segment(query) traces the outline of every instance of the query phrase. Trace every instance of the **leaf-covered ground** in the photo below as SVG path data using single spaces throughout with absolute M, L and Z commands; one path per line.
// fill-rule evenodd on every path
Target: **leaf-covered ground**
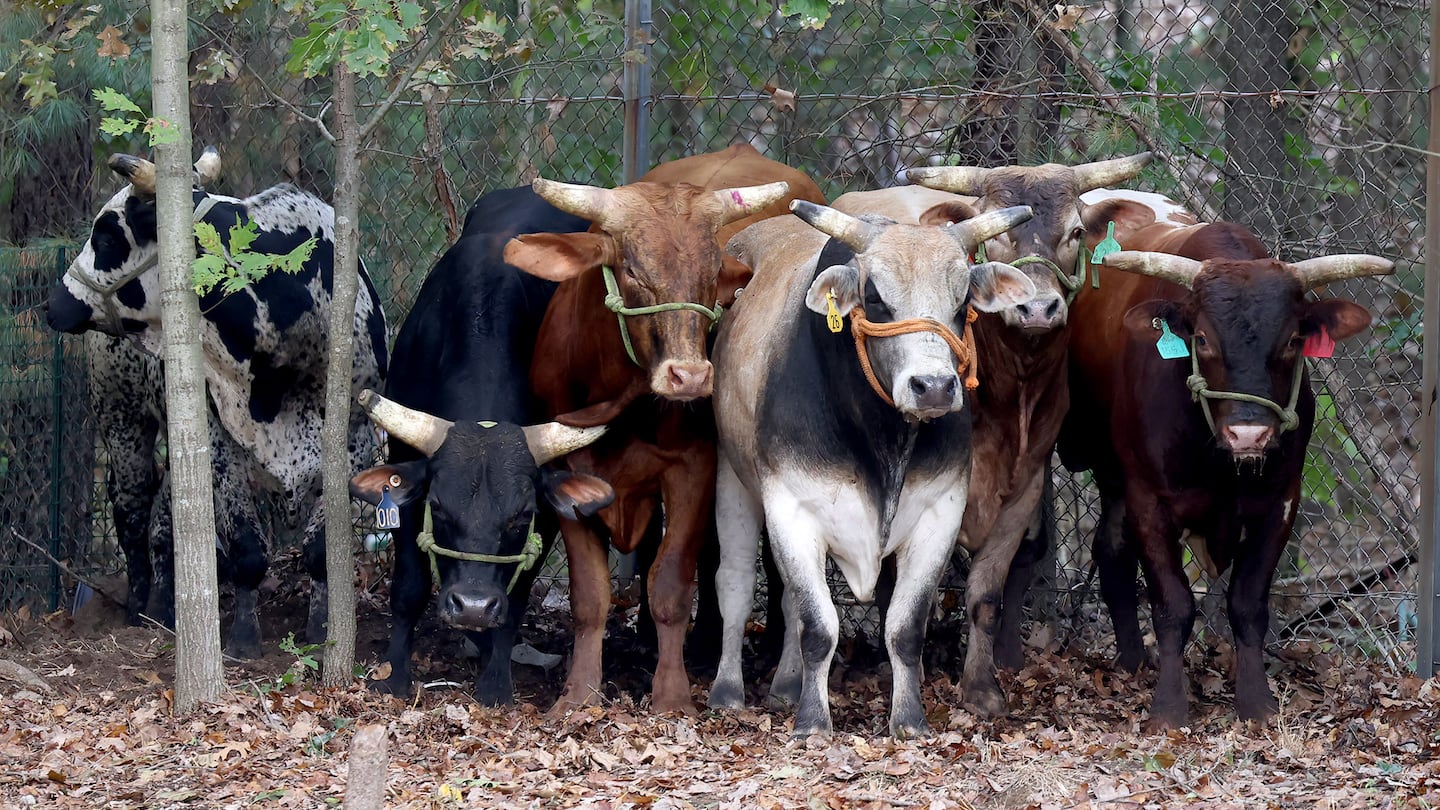
M 173 654 L 164 631 L 82 623 L 59 614 L 35 619 L 11 616 L 1 622 L 0 656 L 43 676 L 52 693 L 0 679 L 0 807 L 322 807 L 344 797 L 349 742 L 357 726 L 382 723 L 390 729 L 389 799 L 393 807 L 796 808 L 1440 807 L 1440 685 L 1339 658 L 1312 645 L 1290 647 L 1270 663 L 1284 706 L 1278 721 L 1263 729 L 1234 723 L 1225 647 L 1193 645 L 1190 668 L 1195 718 L 1191 729 L 1153 737 L 1139 733 L 1152 677 L 1119 677 L 1099 655 L 1031 650 L 1031 665 L 1005 680 L 1012 717 L 988 723 L 961 710 L 952 667 L 932 666 L 925 697 L 935 736 L 916 743 L 885 738 L 889 674 L 873 650 L 843 649 L 831 683 L 837 733 L 830 739 L 791 740 L 789 712 L 756 708 L 738 713 L 653 717 L 646 710 L 643 678 L 619 662 L 607 668 L 621 683 L 607 704 L 550 724 L 541 719 L 563 673 L 516 666 L 522 704 L 508 709 L 481 708 L 468 695 L 467 666 L 437 646 L 420 654 L 419 677 L 438 684 L 406 702 L 369 694 L 363 687 L 323 690 L 301 680 L 280 689 L 286 672 L 305 668 L 290 653 L 227 669 L 228 692 L 190 718 L 172 718 L 169 701 Z M 373 660 L 385 632 L 385 618 L 365 607 L 361 651 Z M 644 659 L 621 630 L 613 635 L 611 659 Z M 564 649 L 563 634 L 550 647 Z

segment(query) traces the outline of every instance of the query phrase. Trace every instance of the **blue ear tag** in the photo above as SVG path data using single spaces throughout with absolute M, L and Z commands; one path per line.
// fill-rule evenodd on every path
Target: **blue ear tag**
M 1175 359 L 1188 357 L 1190 353 L 1189 348 L 1186 342 L 1171 332 L 1167 322 L 1160 318 L 1155 318 L 1152 324 L 1161 330 L 1162 334 L 1155 344 L 1160 356 L 1164 359 Z
M 389 494 L 390 489 L 387 485 L 382 491 L 382 497 L 376 508 L 376 524 L 378 529 L 398 529 L 400 525 L 398 507 L 391 498 Z
M 1107 255 L 1121 251 L 1122 247 L 1114 237 L 1115 221 L 1110 221 L 1107 226 L 1107 236 L 1100 242 L 1096 246 L 1092 253 L 1091 264 L 1100 264 Z M 1095 285 L 1098 289 L 1098 275 L 1095 281 Z

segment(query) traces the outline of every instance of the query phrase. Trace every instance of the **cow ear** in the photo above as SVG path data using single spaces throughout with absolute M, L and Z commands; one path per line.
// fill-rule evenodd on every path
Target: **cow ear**
M 1122 245 L 1126 244 L 1127 238 L 1139 230 L 1155 223 L 1155 212 L 1150 207 L 1134 201 L 1123 199 L 1111 199 L 1092 205 L 1086 206 L 1080 216 L 1086 231 L 1087 239 L 1093 243 L 1105 238 L 1107 234 L 1108 224 L 1113 221 L 1116 225 L 1115 237 Z
M 574 520 L 593 515 L 614 501 L 615 495 L 613 488 L 604 480 L 592 475 L 561 470 L 543 469 L 541 475 L 541 485 L 547 500 L 561 517 Z
M 840 315 L 844 316 L 860 302 L 859 277 L 858 268 L 848 264 L 836 264 L 828 267 L 819 274 L 808 290 L 805 301 L 807 307 L 815 313 L 824 315 L 829 313 L 828 293 L 834 292 L 834 303 Z
M 429 478 L 429 464 L 427 458 L 413 461 L 376 466 L 365 470 L 352 477 L 349 488 L 352 496 L 374 505 L 379 504 L 387 488 L 393 502 L 398 506 L 403 506 L 411 502 L 424 490 Z
M 1171 332 L 1182 339 L 1189 340 L 1193 334 L 1193 327 L 1187 314 L 1178 302 L 1162 299 L 1154 299 L 1137 304 L 1126 312 L 1123 321 L 1125 328 L 1142 339 L 1148 337 L 1152 342 L 1161 338 L 1162 332 L 1156 324 L 1163 320 L 1169 327 Z
M 966 220 L 977 216 L 979 212 L 973 206 L 962 201 L 948 201 L 936 205 L 923 212 L 919 218 L 919 224 L 930 226 L 943 226 Z
M 1328 298 L 1308 303 L 1300 325 L 1302 334 L 1307 336 L 1316 333 L 1322 325 L 1333 340 L 1342 340 L 1353 336 L 1370 327 L 1373 321 L 1371 313 L 1364 307 L 1344 299 Z
M 969 271 L 970 303 L 974 308 L 984 312 L 998 312 L 1010 307 L 1025 303 L 1033 299 L 1037 291 L 1034 283 L 1022 271 L 1002 262 L 987 262 L 971 266 Z
M 561 234 L 551 233 L 529 234 L 517 236 L 506 243 L 503 254 L 504 260 L 531 275 L 558 282 L 573 278 L 586 271 L 604 264 L 616 265 L 619 254 L 613 238 L 607 234 L 586 232 Z
M 753 271 L 751 267 L 738 259 L 727 254 L 722 254 L 722 264 L 717 283 L 718 300 L 721 306 L 726 307 L 733 305 L 740 290 L 748 284 L 753 275 Z

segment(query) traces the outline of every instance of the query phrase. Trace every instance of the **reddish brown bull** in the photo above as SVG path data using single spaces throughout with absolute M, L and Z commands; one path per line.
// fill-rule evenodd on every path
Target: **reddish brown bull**
M 540 330 L 531 376 L 532 388 L 551 418 L 577 427 L 609 423 L 606 439 L 567 459 L 571 469 L 604 477 L 615 489 L 616 500 L 591 522 L 561 521 L 570 569 L 575 638 L 570 674 L 552 714 L 596 701 L 602 692 L 601 647 L 611 597 L 607 542 L 623 553 L 634 550 L 663 503 L 665 529 L 648 577 L 651 613 L 657 628 L 659 659 L 652 689 L 653 709 L 694 711 L 681 653 L 692 602 L 697 557 L 713 512 L 716 460 L 714 422 L 708 401 L 713 381 L 706 340 L 714 319 L 705 309 L 729 304 L 751 275 L 748 267 L 721 252 L 724 239 L 750 222 L 787 212 L 790 199 L 824 202 L 818 187 L 802 174 L 762 156 L 749 146 L 738 145 L 718 153 L 693 157 L 657 167 L 636 184 L 610 189 L 536 181 L 536 192 L 558 207 L 594 221 L 588 234 L 530 234 L 510 242 L 504 258 L 535 275 L 561 281 Z M 652 312 L 633 311 L 678 302 L 689 306 Z
M 1181 727 L 1188 717 L 1182 654 L 1195 617 L 1194 599 L 1182 566 L 1181 535 L 1215 574 L 1233 566 L 1227 598 L 1237 652 L 1235 708 L 1239 719 L 1264 721 L 1277 710 L 1260 655 L 1269 620 L 1268 591 L 1296 515 L 1305 451 L 1313 423 L 1314 399 L 1302 358 L 1308 341 L 1347 339 L 1370 325 L 1371 315 L 1361 306 L 1341 299 L 1307 299 L 1306 290 L 1338 279 L 1391 272 L 1392 262 L 1368 255 L 1331 256 L 1290 264 L 1274 259 L 1253 235 L 1233 223 L 1154 222 L 1154 211 L 1124 199 L 1108 201 L 1124 251 L 1106 257 L 1099 288 L 1083 290 L 1072 307 L 1071 409 L 1060 439 L 1061 458 L 1071 470 L 1091 469 L 1102 494 L 1102 515 L 1094 546 L 1104 597 L 1115 625 L 1120 666 L 1135 671 L 1144 660 L 1133 575 L 1138 561 L 1145 575 L 1158 644 L 1159 676 L 1147 726 L 1154 729 Z M 1156 344 L 1162 339 L 1185 356 L 1165 360 Z
M 981 314 L 975 325 L 976 347 L 983 383 L 976 392 L 971 489 L 959 543 L 971 556 L 965 603 L 971 627 L 963 677 L 965 707 L 985 717 L 1004 714 L 1005 700 L 994 672 L 995 665 L 1015 669 L 1021 665 L 1020 606 L 1029 577 L 1028 569 L 1018 571 L 1011 584 L 1005 578 L 1040 500 L 1050 456 L 1068 406 L 1067 349 L 1070 338 L 1068 303 L 1087 281 L 1088 255 L 1084 248 L 1087 229 L 1105 233 L 1108 213 L 1085 206 L 1082 193 L 1134 178 L 1151 160 L 1151 152 L 1076 166 L 1049 164 L 1033 167 L 933 167 L 909 170 L 910 179 L 929 187 L 976 197 L 964 218 L 1014 205 L 1030 206 L 1034 217 L 984 243 L 986 258 L 1007 262 L 1026 273 L 1037 286 L 1037 297 L 998 312 Z M 843 198 L 835 204 L 846 211 Z

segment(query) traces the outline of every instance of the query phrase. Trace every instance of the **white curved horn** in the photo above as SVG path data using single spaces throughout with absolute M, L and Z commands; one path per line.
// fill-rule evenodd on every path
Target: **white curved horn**
M 790 204 L 790 210 L 797 216 L 816 229 L 844 243 L 857 253 L 863 253 L 874 239 L 882 233 L 882 227 L 862 220 L 829 207 L 802 200 L 793 200 Z
M 724 225 L 754 213 L 784 198 L 789 192 L 788 182 L 779 181 L 767 184 L 716 190 L 712 193 L 721 206 L 719 224 Z
M 532 183 L 532 188 L 540 197 L 561 210 L 590 220 L 603 226 L 606 214 L 613 209 L 614 190 L 603 187 L 566 183 L 537 178 Z
M 1077 194 L 1108 186 L 1131 179 L 1140 173 L 1153 159 L 1153 152 L 1146 151 L 1132 156 L 1088 163 L 1073 167 Z
M 454 423 L 415 409 L 408 408 L 384 397 L 369 389 L 364 389 L 358 397 L 359 404 L 373 422 L 384 429 L 392 436 L 415 448 L 428 457 L 439 449 Z
M 1287 265 L 1307 289 L 1335 281 L 1359 277 L 1391 274 L 1394 269 L 1394 263 L 1388 259 L 1366 254 L 1340 254 L 1313 258 Z
M 196 184 L 201 188 L 205 188 L 220 178 L 222 167 L 221 159 L 217 149 L 213 145 L 205 147 L 200 158 L 195 162 L 194 167 L 196 178 Z
M 136 193 L 152 197 L 156 195 L 156 169 L 153 163 L 145 159 L 126 154 L 112 154 L 106 163 L 110 169 L 129 181 Z
M 1125 271 L 1163 279 L 1179 284 L 1190 289 L 1202 268 L 1202 263 L 1189 258 L 1162 253 L 1139 251 L 1119 251 L 1106 256 L 1102 262 L 1105 266 L 1112 267 Z
M 945 227 L 962 245 L 968 253 L 973 253 L 980 244 L 1032 218 L 1033 210 L 1028 206 L 1014 206 L 989 212 Z
M 910 182 L 943 191 L 973 196 L 983 196 L 985 192 L 985 179 L 993 169 L 973 166 L 935 166 L 931 167 L 916 167 L 905 170 L 906 177 Z
M 601 437 L 607 431 L 607 426 L 603 425 L 586 428 L 581 428 L 566 426 L 556 422 L 548 422 L 522 428 L 530 451 L 537 465 L 542 465 L 554 459 L 589 445 Z

